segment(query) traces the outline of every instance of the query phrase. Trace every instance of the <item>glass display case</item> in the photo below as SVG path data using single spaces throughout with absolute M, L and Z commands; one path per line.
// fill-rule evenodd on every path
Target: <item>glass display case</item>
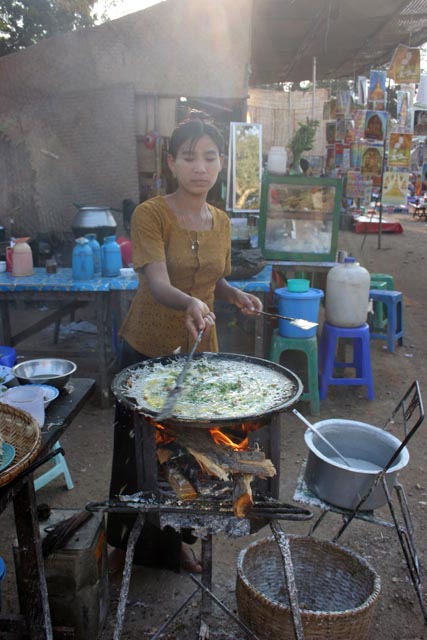
M 342 191 L 342 183 L 340 179 L 307 177 L 303 176 L 276 176 L 266 173 L 263 178 L 259 227 L 259 242 L 264 258 L 272 260 L 334 261 L 336 255 Z

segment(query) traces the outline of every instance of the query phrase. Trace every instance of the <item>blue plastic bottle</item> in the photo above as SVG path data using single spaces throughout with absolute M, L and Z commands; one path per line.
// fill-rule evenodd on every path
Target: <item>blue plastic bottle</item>
M 102 270 L 102 275 L 106 277 L 114 277 L 120 275 L 120 269 L 122 266 L 122 259 L 120 247 L 116 240 L 115 236 L 106 236 L 101 248 Z
M 93 252 L 90 246 L 87 238 L 84 237 L 76 239 L 76 244 L 73 250 L 72 259 L 72 271 L 74 280 L 89 280 L 94 278 L 94 259 Z
M 84 236 L 89 240 L 89 245 L 91 248 L 93 253 L 94 261 L 94 273 L 95 277 L 99 277 L 102 273 L 101 258 L 101 249 L 100 245 L 97 240 L 95 233 L 91 233 Z

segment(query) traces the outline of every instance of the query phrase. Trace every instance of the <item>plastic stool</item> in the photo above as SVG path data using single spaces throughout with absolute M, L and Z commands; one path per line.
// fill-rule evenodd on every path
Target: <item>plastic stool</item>
M 372 273 L 370 276 L 370 285 L 372 289 L 384 289 L 390 291 L 394 290 L 394 280 L 392 275 L 380 273 Z M 386 307 L 381 303 L 375 302 L 373 306 L 374 310 L 374 316 L 372 324 L 375 329 L 384 329 L 387 324 L 387 314 Z
M 318 357 L 317 336 L 305 338 L 285 337 L 281 336 L 276 328 L 273 333 L 270 351 L 270 360 L 279 364 L 282 352 L 291 350 L 304 352 L 307 360 L 307 380 L 308 391 L 301 395 L 300 400 L 306 401 L 310 401 L 310 411 L 311 415 L 319 415 L 320 411 L 318 380 Z
M 334 326 L 324 322 L 320 342 L 319 356 L 320 376 L 320 399 L 326 399 L 329 385 L 367 385 L 367 398 L 371 401 L 374 397 L 372 371 L 370 353 L 369 327 L 367 323 L 358 327 L 347 328 Z M 336 362 L 336 353 L 340 339 L 353 341 L 353 362 Z M 335 368 L 355 368 L 357 377 L 349 378 L 344 377 L 338 378 L 333 376 Z
M 387 321 L 386 332 L 380 333 L 373 330 L 370 335 L 371 339 L 380 339 L 387 340 L 387 346 L 390 352 L 394 353 L 396 340 L 401 347 L 403 343 L 403 296 L 401 292 L 393 291 L 384 291 L 376 289 L 370 289 L 370 297 L 374 302 L 378 302 L 384 304 L 387 310 Z
M 34 481 L 34 486 L 36 491 L 43 487 L 58 476 L 63 474 L 65 479 L 66 485 L 68 490 L 74 489 L 74 485 L 65 459 L 62 453 L 58 453 L 52 460 L 54 462 L 53 466 Z M 53 450 L 59 449 L 60 445 L 58 440 L 53 447 Z

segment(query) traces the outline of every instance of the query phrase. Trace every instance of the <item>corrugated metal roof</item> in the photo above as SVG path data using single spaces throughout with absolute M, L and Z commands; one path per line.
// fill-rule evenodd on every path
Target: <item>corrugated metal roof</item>
M 306 80 L 312 77 L 313 57 L 316 57 L 317 79 L 323 79 L 356 76 L 391 60 L 393 52 L 397 45 L 419 46 L 427 42 L 427 0 L 254 0 L 252 37 L 251 82 L 253 86 L 275 82 L 285 82 Z

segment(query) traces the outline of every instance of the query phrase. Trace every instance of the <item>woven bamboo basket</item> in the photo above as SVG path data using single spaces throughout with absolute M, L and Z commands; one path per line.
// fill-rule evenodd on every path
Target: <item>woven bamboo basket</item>
M 339 545 L 309 537 L 289 536 L 291 551 L 305 640 L 366 640 L 374 609 L 380 593 L 380 578 L 364 559 Z M 239 617 L 261 640 L 295 640 L 290 605 L 284 577 L 284 570 L 279 549 L 273 537 L 255 542 L 240 552 L 238 560 L 236 593 Z
M 15 449 L 15 457 L 10 466 L 0 473 L 0 487 L 10 482 L 33 462 L 39 452 L 41 444 L 41 433 L 39 425 L 33 417 L 26 412 L 0 402 L 0 433 L 5 442 L 12 445 Z

